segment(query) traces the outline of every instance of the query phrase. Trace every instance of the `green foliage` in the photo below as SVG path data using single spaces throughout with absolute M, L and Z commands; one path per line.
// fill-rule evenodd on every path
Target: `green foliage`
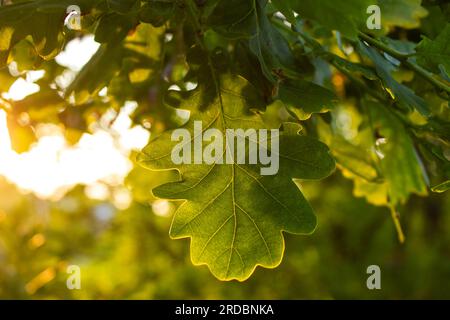
M 275 267 L 280 263 L 284 248 L 284 242 L 280 230 L 300 234 L 309 234 L 315 229 L 316 221 L 313 211 L 291 178 L 318 179 L 330 174 L 334 168 L 334 162 L 328 154 L 327 147 L 316 140 L 298 134 L 300 127 L 294 124 L 284 124 L 280 138 L 280 167 L 278 173 L 272 176 L 260 176 L 260 166 L 234 163 L 222 165 L 217 164 L 181 165 L 177 167 L 183 180 L 163 185 L 153 190 L 157 197 L 169 199 L 186 199 L 175 214 L 170 233 L 173 238 L 191 237 L 191 249 L 192 259 L 195 264 L 207 264 L 215 276 L 222 280 L 238 279 L 242 281 L 248 278 L 256 266 Z M 170 99 L 178 102 L 177 107 L 190 111 L 190 119 L 186 127 L 193 137 L 199 134 L 194 131 L 194 121 L 202 121 L 206 127 L 219 129 L 225 135 L 226 129 L 258 129 L 267 128 L 258 114 L 250 114 L 248 108 L 260 106 L 263 102 L 257 91 L 245 79 L 224 74 L 218 81 L 216 88 L 212 82 L 208 87 L 202 83 L 188 96 L 177 96 Z M 140 158 L 141 162 L 151 169 L 168 169 L 173 167 L 171 155 L 176 142 L 171 141 L 172 132 L 168 131 L 151 142 Z M 230 147 L 228 140 L 222 151 Z
M 126 101 L 136 101 L 138 106 L 132 115 L 133 124 L 149 128 L 153 137 L 139 157 L 140 163 L 154 172 L 135 167 L 126 182 L 138 203 L 155 201 L 155 197 L 183 201 L 174 215 L 170 235 L 174 238 L 191 238 L 191 258 L 194 264 L 207 264 L 213 274 L 221 280 L 247 280 L 257 265 L 272 268 L 280 264 L 284 249 L 283 231 L 299 234 L 310 234 L 316 226 L 315 214 L 300 190 L 303 179 L 322 179 L 331 174 L 335 165 L 353 184 L 353 196 L 366 198 L 371 205 L 389 207 L 401 241 L 403 237 L 400 221 L 408 221 L 408 214 L 401 216 L 413 194 L 446 193 L 450 176 L 450 97 L 449 5 L 431 1 L 407 0 L 378 0 L 382 15 L 382 30 L 367 30 L 367 8 L 375 1 L 363 0 L 332 1 L 292 0 L 130 0 L 35 0 L 15 1 L 0 8 L 0 92 L 6 92 L 15 80 L 26 75 L 29 70 L 45 70 L 45 76 L 37 82 L 41 90 L 19 102 L 0 97 L 0 107 L 8 112 L 8 125 L 16 152 L 26 151 L 34 140 L 38 124 L 53 122 L 63 127 L 73 143 L 107 111 L 121 109 Z M 227 128 L 280 129 L 280 170 L 276 176 L 259 176 L 259 165 L 175 165 L 170 160 L 170 152 L 175 144 L 170 138 L 173 129 L 183 127 L 193 132 L 194 120 L 200 120 L 224 132 Z M 101 46 L 68 86 L 58 80 L 67 70 L 52 59 L 64 49 L 69 41 L 92 34 Z M 80 5 L 82 30 L 70 30 L 63 25 L 68 5 Z M 180 110 L 189 110 L 190 120 L 179 119 Z M 377 209 L 363 211 L 361 215 L 378 214 Z M 325 195 L 329 178 L 322 183 Z M 106 87 L 106 94 L 98 94 Z M 320 210 L 326 210 L 316 201 Z
M 64 41 L 63 31 L 64 27 L 63 23 L 67 8 L 71 5 L 77 5 L 84 10 L 89 11 L 98 1 L 82 0 L 69 1 L 71 0 L 55 1 L 47 0 L 45 1 L 24 1 L 11 6 L 5 6 L 0 12 L 0 68 L 6 65 L 10 51 L 16 44 L 27 37 L 31 37 L 36 51 L 41 58 L 48 59 L 54 58 L 61 49 Z
M 423 66 L 428 68 L 432 71 L 438 73 L 441 71 L 443 76 L 448 80 L 450 79 L 450 61 L 448 58 L 450 55 L 450 24 L 448 23 L 439 35 L 433 40 L 425 38 L 421 41 L 417 47 L 418 61 Z
M 283 102 L 288 110 L 294 113 L 301 120 L 307 120 L 314 113 L 323 113 L 329 111 L 333 106 L 336 99 L 333 92 L 312 82 L 301 80 L 293 81 L 290 80 L 281 82 L 278 88 L 278 99 Z
M 289 6 L 288 10 L 293 10 L 303 17 L 316 21 L 330 30 L 336 30 L 351 38 L 356 38 L 359 27 L 365 24 L 366 18 L 366 9 L 374 3 L 369 0 L 349 0 L 337 5 L 335 1 L 331 0 L 324 0 L 319 3 L 313 0 L 288 0 Z M 282 2 L 282 0 L 275 1 L 276 6 L 278 2 Z
M 392 75 L 395 68 L 395 66 L 382 57 L 375 49 L 361 45 L 361 51 L 369 57 L 375 65 L 376 71 L 384 86 L 390 89 L 394 98 L 398 101 L 400 105 L 411 110 L 415 109 L 423 115 L 429 115 L 429 110 L 423 98 L 417 96 L 411 89 L 395 80 Z
M 420 24 L 420 19 L 424 18 L 427 14 L 427 10 L 421 6 L 421 0 L 379 0 L 378 2 L 380 6 L 381 11 L 383 14 L 383 27 L 398 26 L 409 29 L 413 28 L 417 28 Z
M 348 197 L 352 190 L 351 182 L 338 174 L 320 182 L 304 183 L 302 188 L 319 214 L 319 228 L 312 237 L 286 236 L 286 250 L 283 263 L 276 269 L 258 268 L 246 282 L 218 282 L 206 269 L 193 266 L 189 261 L 189 253 L 183 241 L 169 241 L 166 234 L 172 219 L 155 215 L 147 205 L 137 203 L 125 211 L 114 211 L 113 217 L 107 220 L 97 218 L 96 212 L 114 208 L 107 202 L 87 200 L 81 187 L 76 189 L 58 202 L 46 203 L 31 195 L 23 196 L 12 186 L 0 181 L 0 249 L 2 260 L 0 264 L 0 297 L 6 299 L 348 299 L 356 297 L 364 299 L 446 299 L 450 297 L 446 285 L 450 276 L 450 262 L 446 258 L 450 239 L 449 198 L 442 195 L 411 199 L 404 209 L 409 214 L 403 226 L 408 238 L 404 245 L 398 245 L 388 212 L 383 208 L 370 205 L 365 200 Z M 365 268 L 374 262 L 382 268 L 382 290 L 367 290 Z M 80 265 L 82 272 L 82 290 L 66 289 L 67 265 Z M 37 277 L 45 271 L 52 276 L 46 279 Z

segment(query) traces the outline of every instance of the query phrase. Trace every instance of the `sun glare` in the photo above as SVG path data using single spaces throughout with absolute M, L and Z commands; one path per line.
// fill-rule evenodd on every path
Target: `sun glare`
M 10 138 L 6 126 L 6 115 L 3 109 L 0 113 L 0 173 L 24 191 L 33 192 L 41 198 L 57 200 L 77 184 L 92 185 L 100 182 L 115 186 L 122 184 L 124 178 L 133 167 L 128 157 L 131 150 L 143 147 L 150 135 L 144 129 L 137 127 L 117 132 L 113 135 L 105 130 L 98 130 L 91 134 L 84 134 L 75 146 L 69 146 L 65 140 L 63 133 L 57 126 L 47 125 L 46 130 L 46 135 L 42 136 L 36 144 L 26 153 L 18 154 L 11 149 Z M 137 139 L 128 140 L 133 136 Z
M 103 128 L 99 126 L 90 134 L 86 132 L 75 146 L 69 146 L 64 137 L 62 130 L 57 126 L 50 124 L 40 128 L 43 133 L 36 144 L 32 146 L 28 152 L 20 154 L 13 151 L 7 126 L 5 111 L 0 110 L 0 174 L 16 185 L 25 192 L 32 192 L 41 198 L 57 200 L 76 185 L 81 184 L 88 186 L 91 191 L 97 189 L 99 184 L 119 186 L 132 168 L 132 164 L 129 157 L 131 151 L 142 148 L 147 142 L 149 138 L 149 132 L 140 126 L 132 127 L 132 122 L 129 116 L 138 105 L 134 102 L 127 102 L 118 115 L 114 115 L 115 120 L 111 128 Z M 91 39 L 77 40 L 67 46 L 66 50 L 56 61 L 69 67 L 74 71 L 79 71 L 99 46 Z M 21 78 L 14 83 L 8 92 L 1 95 L 5 98 L 12 100 L 20 100 L 39 90 L 39 86 L 33 83 L 40 75 L 32 72 L 25 80 Z M 112 195 L 123 204 L 130 201 L 122 189 L 120 193 Z

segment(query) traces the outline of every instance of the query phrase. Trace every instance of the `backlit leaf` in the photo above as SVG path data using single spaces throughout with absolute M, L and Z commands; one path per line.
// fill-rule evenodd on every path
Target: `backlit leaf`
M 278 265 L 281 261 L 284 249 L 282 231 L 299 234 L 309 234 L 315 229 L 316 219 L 312 209 L 292 179 L 320 179 L 330 174 L 334 167 L 334 162 L 325 145 L 314 139 L 297 134 L 301 127 L 293 124 L 285 124 L 280 134 L 279 170 L 276 175 L 260 176 L 261 165 L 237 164 L 188 164 L 174 165 L 171 159 L 171 150 L 177 144 L 170 139 L 172 132 L 166 132 L 151 142 L 143 151 L 140 157 L 141 163 L 150 169 L 157 170 L 176 168 L 180 171 L 180 181 L 163 185 L 153 190 L 155 195 L 162 198 L 185 200 L 175 214 L 170 233 L 173 238 L 191 237 L 191 257 L 194 264 L 207 264 L 213 274 L 221 280 L 236 279 L 242 281 L 249 277 L 257 265 L 272 268 Z M 194 121 L 202 121 L 204 128 L 217 128 L 223 133 L 227 129 L 262 129 L 267 127 L 258 114 L 253 114 L 248 110 L 265 103 L 253 87 L 243 78 L 224 74 L 219 81 L 218 93 L 213 83 L 202 84 L 195 90 L 185 95 L 174 92 L 171 101 L 177 101 L 177 107 L 191 111 L 190 119 L 185 127 L 193 134 Z M 231 148 L 228 140 L 225 148 Z

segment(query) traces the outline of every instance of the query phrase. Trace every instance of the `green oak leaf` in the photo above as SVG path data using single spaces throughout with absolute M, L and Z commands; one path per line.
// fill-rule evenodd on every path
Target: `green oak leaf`
M 377 76 L 375 72 L 370 68 L 362 64 L 353 62 L 350 61 L 342 58 L 336 55 L 332 55 L 334 63 L 344 70 L 350 73 L 358 75 L 362 75 L 367 79 L 372 80 L 376 80 Z
M 208 25 L 212 27 L 217 32 L 229 38 L 248 38 L 250 50 L 258 59 L 260 63 L 262 71 L 267 78 L 274 83 L 280 78 L 288 77 L 297 78 L 299 73 L 295 70 L 301 69 L 296 64 L 294 56 L 287 41 L 279 31 L 273 26 L 266 13 L 267 0 L 242 1 L 238 0 L 228 0 L 219 2 L 208 19 Z
M 61 0 L 57 1 L 47 0 L 40 0 L 38 1 L 26 1 L 0 7 L 0 68 L 4 67 L 7 63 L 10 52 L 13 47 L 22 40 L 30 36 L 37 52 L 42 58 L 47 60 L 55 57 L 61 51 L 64 41 L 63 31 L 67 8 L 71 5 L 78 5 L 83 13 L 89 11 L 97 4 L 98 0 Z
M 249 38 L 254 32 L 255 21 L 254 1 L 230 0 L 222 0 L 217 3 L 212 13 L 207 20 L 207 24 L 212 27 L 216 31 L 230 38 Z
M 411 138 L 407 130 L 397 117 L 384 106 L 374 102 L 367 102 L 374 126 L 385 140 L 379 146 L 379 154 L 381 158 L 380 162 L 381 170 L 386 182 L 389 198 L 389 202 L 395 206 L 406 201 L 411 193 L 423 195 L 427 193 L 426 179 L 423 167 Z
M 258 265 L 272 269 L 281 263 L 284 247 L 283 231 L 298 234 L 310 234 L 315 230 L 316 218 L 312 209 L 293 180 L 294 178 L 307 179 L 318 179 L 326 177 L 334 170 L 335 164 L 326 145 L 312 138 L 299 135 L 300 125 L 288 123 L 283 125 L 279 138 L 279 172 L 275 175 L 260 176 L 260 165 L 230 164 L 187 164 L 175 165 L 171 159 L 172 148 L 179 142 L 171 142 L 171 130 L 152 140 L 139 156 L 140 163 L 151 170 L 177 169 L 181 175 L 179 181 L 162 185 L 152 190 L 155 196 L 162 198 L 184 201 L 175 213 L 170 232 L 171 237 L 176 239 L 191 237 L 191 260 L 196 265 L 206 264 L 214 275 L 221 280 L 246 280 Z M 193 135 L 194 121 L 202 121 L 204 128 L 215 128 L 224 133 L 226 129 L 257 129 L 269 128 L 261 119 L 260 115 L 249 111 L 264 106 L 264 101 L 255 88 L 243 77 L 224 74 L 215 81 L 207 81 L 201 84 L 194 90 L 186 93 L 172 92 L 169 100 L 173 105 L 190 112 L 190 118 L 184 127 Z M 228 140 L 224 148 L 231 148 Z
M 295 78 L 299 76 L 296 71 L 295 60 L 288 43 L 281 33 L 272 25 L 265 12 L 266 1 L 255 1 L 256 6 L 253 11 L 255 15 L 255 32 L 250 41 L 250 49 L 254 55 L 258 57 L 263 72 L 266 77 L 273 82 L 275 82 L 277 78 L 287 76 Z
M 426 183 L 427 179 L 420 159 L 417 154 L 413 140 L 404 124 L 385 106 L 378 102 L 363 99 L 363 105 L 371 120 L 371 126 L 360 125 L 359 113 L 353 113 L 349 107 L 340 106 L 333 114 L 332 124 L 327 124 L 324 120 L 318 119 L 318 130 L 320 139 L 329 146 L 339 168 L 345 177 L 354 181 L 353 194 L 358 197 L 364 197 L 369 203 L 379 206 L 395 207 L 406 202 L 412 193 L 425 195 L 427 191 Z M 357 131 L 352 138 L 343 136 L 339 129 L 339 119 L 341 113 L 351 115 L 352 123 Z
M 420 19 L 425 17 L 428 13 L 426 9 L 423 7 L 421 5 L 422 0 L 378 0 L 382 15 L 382 22 L 383 26 L 398 26 L 409 29 L 416 28 L 420 26 Z
M 68 98 L 73 92 L 77 103 L 85 103 L 107 85 L 110 85 L 108 92 L 114 89 L 111 85 L 111 80 L 121 80 L 118 76 L 124 68 L 126 62 L 129 66 L 127 78 L 139 78 L 139 73 L 150 74 L 155 67 L 155 60 L 159 58 L 160 46 L 159 41 L 162 31 L 147 24 L 140 24 L 132 35 L 127 36 L 125 42 L 119 42 L 103 43 L 86 65 L 82 68 L 73 81 L 66 90 L 65 94 Z M 124 86 L 120 86 L 119 92 L 124 90 Z
M 105 15 L 101 18 L 96 29 L 95 34 L 95 40 L 100 43 L 117 43 L 125 38 L 130 31 L 137 25 L 137 18 L 134 13 L 130 14 L 121 14 L 114 12 Z
M 375 182 L 380 179 L 377 166 L 371 154 L 367 150 L 366 146 L 357 145 L 345 139 L 342 135 L 337 132 L 333 131 L 332 127 L 320 118 L 318 118 L 317 121 L 318 130 L 320 139 L 328 145 L 336 161 L 338 167 L 344 172 L 344 176 L 348 177 L 351 173 L 352 178 L 360 178 L 370 182 Z M 366 129 L 365 131 L 359 131 L 357 136 L 362 137 L 364 142 L 367 138 L 371 139 Z M 339 112 L 332 114 L 336 117 L 339 117 Z M 334 128 L 337 123 L 333 123 Z M 350 174 L 346 174 L 347 170 Z
M 370 5 L 374 4 L 372 0 L 349 0 L 337 2 L 334 0 L 323 0 L 319 1 L 315 0 L 273 0 L 274 5 L 279 8 L 284 12 L 288 11 L 287 7 L 289 4 L 291 9 L 298 13 L 300 17 L 315 20 L 323 26 L 331 30 L 336 30 L 342 32 L 342 34 L 350 38 L 355 39 L 357 38 L 358 27 L 361 25 L 365 25 L 366 19 L 368 18 L 367 9 Z
M 417 62 L 421 65 L 429 69 L 434 72 L 438 73 L 443 72 L 447 79 L 450 79 L 450 23 L 447 23 L 446 27 L 442 31 L 434 40 L 432 40 L 425 38 L 420 42 L 416 49 L 417 53 Z
M 304 80 L 288 80 L 280 83 L 278 89 L 278 97 L 290 111 L 294 113 L 301 120 L 306 120 L 310 118 L 313 113 L 323 113 L 332 109 L 337 99 L 333 92 L 323 87 L 311 82 Z
M 74 93 L 76 102 L 81 104 L 87 102 L 91 96 L 96 94 L 103 88 L 110 83 L 111 79 L 120 72 L 124 48 L 119 45 L 113 46 L 109 44 L 102 44 L 93 56 L 77 75 L 76 77 L 66 90 L 65 95 L 67 97 Z M 102 72 L 98 72 L 98 70 L 102 70 Z
M 359 48 L 362 53 L 371 59 L 375 66 L 376 72 L 385 87 L 390 90 L 391 95 L 399 104 L 408 109 L 411 110 L 415 109 L 423 115 L 427 117 L 430 113 L 429 108 L 424 99 L 416 95 L 412 89 L 396 81 L 392 75 L 392 73 L 396 68 L 393 64 L 382 56 L 377 50 L 362 43 L 360 43 Z

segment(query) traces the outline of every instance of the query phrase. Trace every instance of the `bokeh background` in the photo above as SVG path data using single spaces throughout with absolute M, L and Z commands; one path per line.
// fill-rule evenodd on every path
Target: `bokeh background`
M 160 202 L 153 206 L 137 201 L 131 201 L 128 208 L 121 210 L 112 204 L 111 199 L 95 200 L 88 198 L 84 187 L 76 187 L 58 201 L 43 200 L 32 194 L 25 195 L 4 179 L 0 179 L 0 298 L 41 299 L 285 299 L 383 298 L 450 298 L 450 197 L 443 195 L 432 195 L 427 198 L 413 197 L 402 211 L 407 242 L 399 244 L 388 209 L 371 206 L 362 199 L 352 197 L 352 183 L 337 174 L 322 182 L 307 182 L 303 187 L 318 215 L 319 225 L 312 237 L 286 235 L 286 251 L 282 265 L 272 270 L 258 268 L 248 281 L 227 283 L 216 280 L 205 267 L 195 267 L 190 263 L 188 240 L 169 240 L 168 233 L 171 219 L 168 204 Z M 382 275 L 382 290 L 368 290 L 366 286 L 366 267 L 372 264 L 380 265 Z M 67 265 L 78 264 L 81 269 L 81 290 L 67 290 Z

